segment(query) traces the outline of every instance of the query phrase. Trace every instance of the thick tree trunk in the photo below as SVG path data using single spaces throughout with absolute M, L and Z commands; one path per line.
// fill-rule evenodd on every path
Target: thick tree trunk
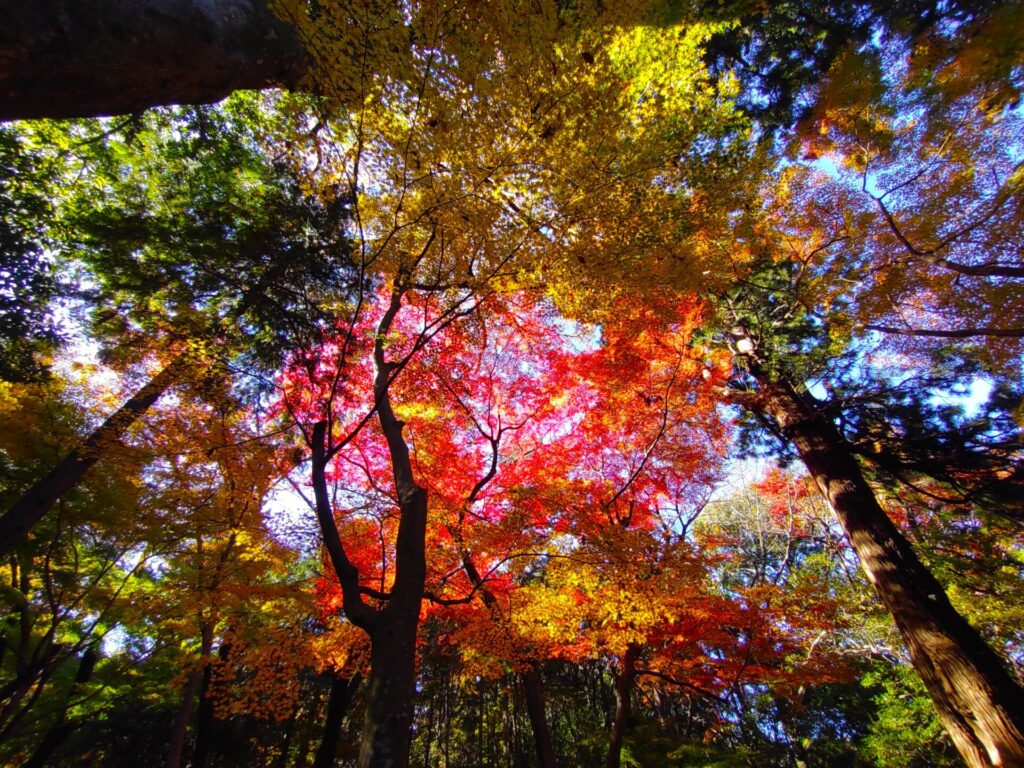
M 621 754 L 628 721 L 631 715 L 631 700 L 635 677 L 635 667 L 638 654 L 638 648 L 630 644 L 621 660 L 622 669 L 615 675 L 614 685 L 616 701 L 615 712 L 610 735 L 608 753 L 606 759 L 606 768 L 619 768 L 621 764 Z
M 418 616 L 418 611 L 416 615 L 381 623 L 371 636 L 371 667 L 368 680 L 367 698 L 358 764 L 360 768 L 404 768 L 408 765 L 413 715 L 413 702 L 415 679 L 415 645 Z
M 546 699 L 541 675 L 536 665 L 531 665 L 522 675 L 522 681 L 528 716 L 530 720 L 538 762 L 539 768 L 553 768 L 557 766 L 551 733 L 546 717 Z
M 316 510 L 325 546 L 341 586 L 343 609 L 348 619 L 368 633 L 371 645 L 367 697 L 358 764 L 360 768 L 407 768 L 409 757 L 415 686 L 415 647 L 426 577 L 426 530 L 428 503 L 428 492 L 415 482 L 409 449 L 402 434 L 404 424 L 395 416 L 389 393 L 394 366 L 385 359 L 385 345 L 391 326 L 401 307 L 402 291 L 396 290 L 378 326 L 374 352 L 375 375 L 374 390 L 378 421 L 388 447 L 400 515 L 396 538 L 394 582 L 384 608 L 377 610 L 365 603 L 358 570 L 350 560 L 338 533 L 326 481 L 326 466 L 331 454 L 327 421 L 316 422 L 311 432 L 312 474 Z
M 428 501 L 427 491 L 415 482 L 409 450 L 402 433 L 404 425 L 395 415 L 390 398 L 392 365 L 385 358 L 385 341 L 401 305 L 402 292 L 396 291 L 379 325 L 374 351 L 375 374 L 374 391 L 379 424 L 388 446 L 400 514 L 400 522 L 396 537 L 394 582 L 388 602 L 371 628 L 371 663 L 359 761 L 360 768 L 404 768 L 408 765 L 415 685 L 415 646 L 426 577 L 426 555 L 425 548 Z
M 342 725 L 343 721 L 355 692 L 361 681 L 361 676 L 357 673 L 351 678 L 345 678 L 333 677 L 329 697 L 322 738 L 315 757 L 313 768 L 333 768 L 335 762 Z
M 753 364 L 752 369 L 763 397 L 762 410 L 774 419 L 796 449 L 818 487 L 834 509 L 867 576 L 893 618 L 907 646 L 912 663 L 928 690 L 941 720 L 967 764 L 973 768 L 985 766 L 1024 767 L 1024 690 L 1009 674 L 996 654 L 951 604 L 940 584 L 918 558 L 907 540 L 885 514 L 835 424 L 820 415 L 808 397 L 787 381 L 777 381 Z
M 0 557 L 5 557 L 11 549 L 22 541 L 30 530 L 57 501 L 61 496 L 78 484 L 84 475 L 98 460 L 108 447 L 116 443 L 133 423 L 176 381 L 187 365 L 186 357 L 180 355 L 140 389 L 81 444 L 70 452 L 44 477 L 18 499 L 0 519 Z
M 218 102 L 237 89 L 259 89 L 272 86 L 295 87 L 309 64 L 291 26 L 274 17 L 263 0 L 0 0 L 0 120 L 35 118 L 71 118 L 130 113 L 158 105 Z

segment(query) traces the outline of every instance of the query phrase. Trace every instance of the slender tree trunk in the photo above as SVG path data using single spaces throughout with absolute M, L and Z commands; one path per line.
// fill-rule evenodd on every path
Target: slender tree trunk
M 259 89 L 272 86 L 295 87 L 308 69 L 308 60 L 291 26 L 276 18 L 263 0 L 0 0 L 0 120 L 35 118 L 66 118 L 132 113 L 157 105 L 207 103 L 219 101 L 237 89 Z
M 536 752 L 540 768 L 553 768 L 557 766 L 551 733 L 546 716 L 546 701 L 542 678 L 537 665 L 533 663 L 522 675 L 523 690 L 529 719 L 531 724 Z
M 932 698 L 940 718 L 966 763 L 971 767 L 996 766 L 1024 767 L 1024 690 L 1009 674 L 997 655 L 953 607 L 940 584 L 918 558 L 907 540 L 885 514 L 841 434 L 832 422 L 820 415 L 809 398 L 787 381 L 774 379 L 752 362 L 751 371 L 759 384 L 763 412 L 772 417 L 795 447 L 819 489 L 834 509 L 868 578 L 893 617 L 910 654 L 911 661 Z
M 214 715 L 212 702 L 209 695 L 209 691 L 212 675 L 212 665 L 206 665 L 203 671 L 202 682 L 199 693 L 199 702 L 197 714 L 195 746 L 193 752 L 191 768 L 204 768 L 215 738 L 215 733 L 217 721 Z M 222 662 L 227 660 L 230 650 L 230 643 L 222 643 L 218 651 L 218 657 Z
M 56 722 L 46 734 L 30 758 L 24 763 L 23 768 L 43 768 L 52 754 L 74 732 L 75 724 L 67 721 L 67 712 L 80 688 L 91 679 L 98 657 L 94 648 L 90 647 L 83 652 L 77 672 L 66 702 Z
M 168 768 L 181 768 L 188 726 L 197 695 L 200 691 L 205 674 L 205 669 L 198 669 L 191 674 L 183 692 L 181 704 L 173 725 L 168 753 Z M 213 631 L 212 626 L 204 623 L 201 628 L 201 653 L 204 659 L 208 656 L 212 648 Z
M 167 764 L 168 768 L 181 768 L 188 725 L 194 706 L 196 695 L 201 686 L 203 673 L 200 669 L 191 674 L 182 694 L 182 699 L 172 727 Z
M 133 423 L 171 386 L 176 383 L 194 361 L 184 354 L 180 354 L 139 390 L 80 445 L 73 450 L 52 470 L 17 500 L 7 512 L 0 516 L 0 560 L 29 533 L 28 532 L 57 501 L 62 496 L 77 485 L 103 454 L 105 449 L 119 440 Z M 251 287 L 245 291 L 232 314 L 236 320 L 262 300 L 273 283 L 287 271 L 289 261 L 280 259 L 262 273 Z M 0 11 L 7 1 L 0 0 Z
M 195 741 L 190 768 L 204 768 L 210 751 L 210 746 L 213 736 L 212 732 L 214 725 L 212 703 L 209 698 L 209 687 L 213 669 L 208 665 L 203 670 L 199 692 L 199 701 L 196 720 Z
M 633 645 L 629 645 L 621 660 L 622 669 L 615 675 L 614 683 L 616 703 L 614 717 L 610 734 L 608 751 L 606 759 L 606 768 L 619 768 L 621 763 L 621 754 L 625 733 L 631 713 L 631 700 L 635 677 L 635 666 L 639 649 Z
M 315 757 L 313 768 L 332 768 L 335 762 L 342 724 L 355 692 L 361 681 L 361 676 L 357 673 L 351 678 L 332 677 L 332 680 L 324 726 L 323 735 Z
M 429 768 L 430 764 L 430 755 L 433 744 L 435 715 L 437 707 L 436 695 L 432 691 L 428 705 L 427 727 L 425 739 L 423 764 L 425 768 Z
M 24 539 L 28 532 L 57 501 L 64 494 L 78 484 L 84 475 L 98 460 L 108 448 L 119 440 L 127 430 L 180 376 L 188 362 L 183 355 L 175 359 L 141 388 L 82 443 L 65 456 L 49 473 L 21 496 L 0 519 L 0 557 L 5 557 L 10 550 Z
M 303 723 L 300 727 L 295 759 L 291 768 L 307 768 L 309 762 L 309 758 L 313 735 L 311 729 Z M 314 694 L 314 699 L 312 703 L 309 707 L 310 717 L 314 722 L 318 718 L 320 710 L 320 702 L 323 697 L 319 694 Z
M 521 680 L 534 739 L 539 768 L 556 768 L 557 764 L 550 730 L 546 716 L 546 702 L 542 678 L 537 664 L 532 662 L 521 676 Z M 464 550 L 461 554 L 463 569 L 487 608 L 496 620 L 497 600 L 491 591 L 486 587 L 469 551 Z

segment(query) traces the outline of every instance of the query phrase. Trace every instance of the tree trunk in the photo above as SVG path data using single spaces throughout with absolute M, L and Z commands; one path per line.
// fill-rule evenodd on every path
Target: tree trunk
M 167 764 L 168 768 L 181 768 L 188 726 L 194 704 L 196 695 L 201 685 L 203 673 L 200 669 L 191 674 L 183 692 L 179 709 L 172 727 Z
M 293 708 L 291 714 L 286 723 L 284 734 L 280 741 L 280 750 L 276 756 L 272 764 L 276 768 L 287 768 L 289 754 L 297 725 L 297 721 L 300 705 L 296 704 Z M 193 766 L 190 768 L 199 768 L 199 766 Z
M 371 666 L 368 683 L 367 699 L 358 765 L 362 768 L 404 768 L 408 765 L 413 708 L 415 673 L 415 644 L 418 615 L 415 620 L 383 622 L 371 637 Z
M 30 530 L 57 501 L 61 496 L 78 484 L 84 475 L 98 460 L 107 448 L 119 440 L 135 420 L 141 416 L 177 379 L 187 365 L 186 357 L 180 355 L 141 388 L 82 443 L 65 456 L 49 473 L 21 496 L 0 519 L 0 558 L 5 557 L 11 549 L 22 541 Z
M 204 768 L 213 744 L 216 740 L 217 721 L 214 715 L 212 700 L 209 695 L 213 669 L 211 665 L 207 664 L 203 671 L 202 681 L 199 693 L 199 704 L 197 714 L 196 735 L 191 768 Z M 218 659 L 222 662 L 226 661 L 230 653 L 230 643 L 222 643 L 218 651 Z
M 181 768 L 188 726 L 195 703 L 196 695 L 200 691 L 205 675 L 205 665 L 203 669 L 197 669 L 190 675 L 182 695 L 182 700 L 172 728 L 167 762 L 168 768 Z M 205 661 L 212 648 L 213 633 L 212 626 L 204 623 L 201 627 L 201 654 Z
M 396 558 L 396 576 L 390 599 L 370 633 L 371 641 L 371 659 L 366 705 L 358 766 L 362 768 L 404 768 L 408 765 L 415 689 L 415 646 L 426 573 L 425 554 L 425 531 L 427 507 L 427 492 L 419 487 L 400 503 L 401 519 L 398 535 Z
M 550 730 L 546 717 L 546 700 L 542 680 L 537 663 L 531 663 L 526 671 L 521 676 L 522 684 L 535 745 L 539 768 L 556 768 L 557 764 Z M 491 591 L 486 587 L 469 551 L 463 550 L 461 556 L 464 571 L 494 619 L 497 620 L 497 600 Z
M 240 89 L 260 89 L 273 86 L 295 87 L 308 68 L 308 60 L 291 26 L 274 17 L 265 0 L 30 0 L 0 0 L 0 120 L 39 118 L 68 118 L 133 113 L 155 105 L 213 103 Z
M 212 667 L 208 665 L 203 669 L 201 684 L 199 688 L 199 701 L 196 720 L 195 741 L 190 768 L 205 768 L 206 762 L 209 755 L 211 742 L 213 738 L 214 721 L 212 703 L 209 698 L 209 690 L 212 674 Z
M 540 768 L 553 768 L 557 766 L 550 729 L 546 717 L 546 703 L 542 677 L 536 665 L 531 665 L 522 675 L 522 681 L 528 715 L 531 724 L 535 747 Z
M 333 677 L 330 691 L 322 739 L 315 756 L 313 768 L 333 768 L 335 762 L 340 734 L 343 721 L 355 692 L 361 681 L 361 676 L 357 673 L 351 678 L 345 678 Z
M 631 713 L 631 699 L 635 676 L 635 665 L 638 654 L 638 647 L 629 645 L 621 660 L 622 669 L 615 675 L 614 683 L 616 703 L 614 716 L 609 741 L 608 753 L 606 759 L 606 768 L 619 768 L 621 763 L 621 754 L 626 729 Z
M 313 734 L 310 727 L 306 727 L 302 721 L 297 743 L 295 759 L 292 764 L 292 768 L 307 768 L 309 762 L 309 758 Z M 309 707 L 312 718 L 316 718 L 320 709 L 320 695 L 316 695 L 313 704 Z
M 1024 767 L 1024 690 L 1009 674 L 997 655 L 953 607 L 940 584 L 918 558 L 909 543 L 885 514 L 841 434 L 831 421 L 821 416 L 807 396 L 786 380 L 776 380 L 752 362 L 751 369 L 764 399 L 760 408 L 773 419 L 796 448 L 818 488 L 834 509 L 868 578 L 893 617 L 910 654 L 911 661 L 932 698 L 940 718 L 966 763 L 973 768 L 985 766 Z

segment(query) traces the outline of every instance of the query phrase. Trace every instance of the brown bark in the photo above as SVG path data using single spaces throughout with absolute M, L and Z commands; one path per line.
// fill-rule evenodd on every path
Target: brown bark
M 78 484 L 84 475 L 102 456 L 107 447 L 118 441 L 132 424 L 176 381 L 187 365 L 186 357 L 180 355 L 142 387 L 81 444 L 70 452 L 44 477 L 18 499 L 0 519 L 0 558 L 5 556 L 24 539 L 28 532 L 57 501 L 61 496 Z
M 35 118 L 67 118 L 132 113 L 155 105 L 213 103 L 240 89 L 260 89 L 273 86 L 294 88 L 308 69 L 308 60 L 292 29 L 269 12 L 266 0 L 1 0 L 0 4 L 0 120 Z
M 635 668 L 639 650 L 636 646 L 629 645 L 621 660 L 621 669 L 616 673 L 614 682 L 616 701 L 615 712 L 609 740 L 609 745 L 606 761 L 606 768 L 619 768 L 621 764 L 621 755 L 626 728 L 631 714 L 631 700 L 635 677 Z
M 522 675 L 521 679 L 534 741 L 539 768 L 556 768 L 557 764 L 551 733 L 546 716 L 546 699 L 543 686 L 543 682 L 537 663 L 531 663 Z M 474 562 L 470 552 L 462 551 L 463 568 L 473 586 L 492 615 L 496 613 L 497 601 L 493 594 L 488 590 Z
M 324 478 L 326 462 L 323 444 L 326 422 L 317 423 L 313 432 L 313 486 L 325 545 L 342 587 L 343 609 L 350 620 L 368 632 L 371 646 L 366 705 L 358 766 L 362 768 L 404 768 L 408 765 L 415 679 L 415 644 L 426 573 L 425 542 L 427 495 L 425 490 L 413 484 L 411 488 L 404 481 L 412 477 L 408 451 L 401 437 L 401 428 L 388 403 L 380 418 L 392 435 L 389 444 L 393 443 L 395 429 L 402 448 L 392 452 L 392 462 L 403 466 L 399 494 L 401 519 L 397 536 L 395 581 L 386 606 L 378 611 L 371 608 L 361 598 L 358 572 L 348 559 L 334 523 Z
M 203 675 L 203 671 L 197 670 L 191 674 L 183 692 L 180 705 L 172 727 L 167 764 L 168 768 L 180 768 L 182 762 L 188 725 L 194 705 L 196 695 L 201 685 Z
M 940 584 L 918 558 L 906 538 L 888 518 L 835 425 L 819 413 L 807 395 L 787 381 L 771 377 L 753 361 L 750 366 L 763 396 L 763 408 L 795 447 L 819 489 L 834 509 L 868 578 L 893 617 L 910 654 L 911 662 L 923 681 L 952 740 L 969 767 L 998 766 L 1021 768 L 1024 764 L 1024 690 L 1009 674 L 997 655 L 953 607 Z
M 985 327 L 950 329 L 921 329 L 867 324 L 863 328 L 884 333 L 922 337 L 958 339 L 980 337 L 1005 338 L 1024 338 L 1024 328 L 1001 328 Z
M 404 768 L 408 765 L 415 682 L 415 645 L 426 578 L 426 560 L 425 545 L 427 514 L 427 491 L 415 482 L 409 450 L 402 434 L 404 424 L 395 416 L 389 394 L 393 365 L 385 360 L 385 340 L 401 306 L 401 292 L 396 291 L 379 325 L 374 351 L 375 373 L 374 392 L 379 424 L 388 446 L 400 512 L 400 521 L 396 537 L 395 576 L 390 597 L 371 630 L 371 666 L 359 761 L 360 768 Z
M 209 694 L 212 680 L 213 666 L 208 664 L 204 668 L 201 686 L 199 693 L 199 703 L 197 715 L 195 744 L 190 768 L 205 768 L 207 760 L 213 745 L 216 741 L 217 720 L 214 715 L 213 704 Z M 218 660 L 222 663 L 226 661 L 231 651 L 230 643 L 222 642 L 218 651 Z M 226 560 L 227 550 L 223 559 Z

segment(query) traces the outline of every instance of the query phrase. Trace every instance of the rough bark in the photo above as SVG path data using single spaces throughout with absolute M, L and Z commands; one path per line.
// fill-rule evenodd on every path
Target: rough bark
M 761 391 L 764 412 L 775 420 L 785 436 L 793 443 L 814 481 L 836 513 L 867 576 L 894 619 L 909 652 L 912 663 L 933 700 L 941 721 L 967 764 L 973 768 L 985 766 L 1022 767 L 1024 763 L 1024 690 L 1009 674 L 996 654 L 951 604 L 941 585 L 921 562 L 907 540 L 885 514 L 835 424 L 820 415 L 808 396 L 787 381 L 772 377 L 755 364 L 750 365 Z
M 368 680 L 367 698 L 358 764 L 359 768 L 406 768 L 409 760 L 415 674 L 415 641 L 419 615 L 397 617 L 381 623 L 371 635 L 371 667 Z
M 30 0 L 0 0 L 0 120 L 35 118 L 67 118 L 132 113 L 155 105 L 213 103 L 240 89 L 260 89 L 272 86 L 294 88 L 308 69 L 308 61 L 291 27 L 276 18 L 269 10 L 265 0 Z
M 332 680 L 322 738 L 315 757 L 313 768 L 332 768 L 335 762 L 341 730 L 343 721 L 355 692 L 362 680 L 358 673 L 351 678 L 332 677 Z
M 615 712 L 610 735 L 608 751 L 606 759 L 606 768 L 620 768 L 621 762 L 621 755 L 626 728 L 631 714 L 631 700 L 635 677 L 635 668 L 639 650 L 636 646 L 629 645 L 621 660 L 621 670 L 616 674 L 614 683 L 616 702 Z
M 82 443 L 70 452 L 44 477 L 18 499 L 0 519 L 0 558 L 5 557 L 11 549 L 22 541 L 30 530 L 57 501 L 61 496 L 78 484 L 84 475 L 98 460 L 108 447 L 116 443 L 133 423 L 176 381 L 187 365 L 187 360 L 180 355 L 141 388 Z

